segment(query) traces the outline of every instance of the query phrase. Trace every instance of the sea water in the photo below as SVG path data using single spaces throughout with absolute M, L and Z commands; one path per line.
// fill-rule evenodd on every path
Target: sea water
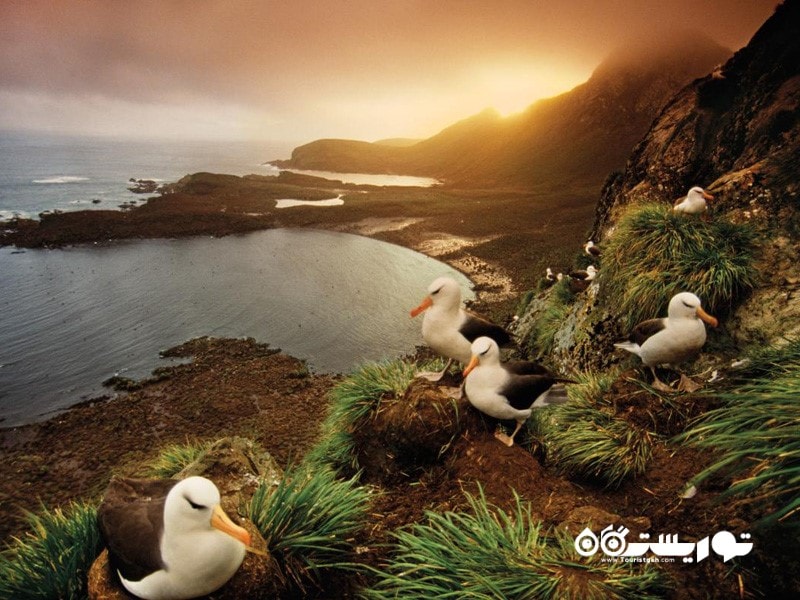
M 313 371 L 347 372 L 362 363 L 410 353 L 421 342 L 420 323 L 407 312 L 419 303 L 432 279 L 447 274 L 460 281 L 467 297 L 471 296 L 469 280 L 448 266 L 409 249 L 359 236 L 321 231 L 279 229 L 221 238 L 199 237 L 175 240 L 126 241 L 53 250 L 23 250 L 0 248 L 0 427 L 14 426 L 46 418 L 86 398 L 105 393 L 102 382 L 115 374 L 141 379 L 163 363 L 158 352 L 197 336 L 251 337 L 305 360 Z M 249 144 L 231 144 L 226 153 L 221 145 L 179 144 L 164 146 L 104 140 L 53 138 L 21 138 L 12 143 L 8 136 L 0 139 L 0 206 L 3 210 L 36 214 L 44 210 L 90 208 L 92 198 L 102 198 L 99 207 L 126 200 L 130 194 L 124 189 L 129 178 L 174 180 L 196 170 L 240 174 L 257 171 L 262 161 L 282 154 L 282 149 Z

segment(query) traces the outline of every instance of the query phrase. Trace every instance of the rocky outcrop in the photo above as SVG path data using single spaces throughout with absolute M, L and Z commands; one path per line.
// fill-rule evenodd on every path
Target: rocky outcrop
M 598 207 L 593 237 L 599 239 L 607 235 L 623 208 L 633 202 L 654 201 L 672 202 L 694 185 L 701 185 L 718 196 L 714 204 L 718 212 L 739 211 L 741 217 L 760 216 L 767 220 L 784 215 L 784 209 L 796 206 L 799 192 L 797 181 L 800 101 L 800 3 L 790 0 L 777 8 L 775 13 L 754 36 L 749 44 L 723 65 L 684 88 L 669 102 L 633 152 L 624 171 L 613 175 L 604 187 Z

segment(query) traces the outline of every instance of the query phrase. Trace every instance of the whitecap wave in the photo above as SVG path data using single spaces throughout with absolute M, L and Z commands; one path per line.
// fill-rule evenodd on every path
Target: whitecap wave
M 0 210 L 0 222 L 5 221 L 10 221 L 17 218 L 27 219 L 31 219 L 31 214 L 24 211 Z
M 73 183 L 82 181 L 86 181 L 90 178 L 78 176 L 58 176 L 49 178 L 32 180 L 32 183 L 39 184 L 62 184 Z

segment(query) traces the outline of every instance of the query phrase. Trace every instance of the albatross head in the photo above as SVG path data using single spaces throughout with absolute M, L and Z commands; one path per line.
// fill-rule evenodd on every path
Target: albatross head
M 478 338 L 472 343 L 471 348 L 472 357 L 469 363 L 462 373 L 465 378 L 475 368 L 479 365 L 485 365 L 498 364 L 500 361 L 500 352 L 499 347 L 493 339 L 484 336 Z
M 688 192 L 686 196 L 690 198 L 699 196 L 706 200 L 712 200 L 714 197 L 703 189 L 702 187 L 698 186 L 693 186 Z
M 215 484 L 206 478 L 193 476 L 179 482 L 168 493 L 164 508 L 164 523 L 165 535 L 218 530 L 234 538 L 246 546 L 250 546 L 251 541 L 249 533 L 243 528 L 233 523 L 220 506 L 220 494 Z
M 670 319 L 693 318 L 699 318 L 712 327 L 717 327 L 718 323 L 717 319 L 704 311 L 701 305 L 700 299 L 694 294 L 687 292 L 684 292 L 674 295 L 669 304 L 668 311 L 668 316 Z
M 419 306 L 418 306 L 411 311 L 411 316 L 415 317 L 429 308 L 434 305 L 447 309 L 459 308 L 461 301 L 461 290 L 459 284 L 453 279 L 449 277 L 439 277 L 432 282 L 428 288 L 428 294 Z

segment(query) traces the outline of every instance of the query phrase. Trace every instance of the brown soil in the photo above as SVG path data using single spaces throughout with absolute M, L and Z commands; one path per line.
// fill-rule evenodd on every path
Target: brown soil
M 84 403 L 42 423 L 0 431 L 0 496 L 0 533 L 4 539 L 23 531 L 22 511 L 62 505 L 73 499 L 97 500 L 113 474 L 135 474 L 167 444 L 237 435 L 255 439 L 283 465 L 300 460 L 317 438 L 336 376 L 309 374 L 302 362 L 253 341 L 200 339 L 185 343 L 171 354 L 195 357 L 191 364 L 169 367 L 134 391 Z M 381 545 L 397 527 L 423 520 L 425 510 L 453 510 L 465 507 L 464 492 L 475 493 L 481 485 L 489 501 L 505 508 L 513 501 L 514 491 L 532 504 L 534 515 L 555 526 L 568 527 L 575 535 L 591 520 L 598 526 L 625 524 L 632 532 L 678 533 L 682 539 L 695 540 L 723 529 L 737 533 L 750 530 L 750 507 L 716 501 L 725 482 L 713 482 L 690 501 L 678 498 L 684 484 L 711 458 L 692 449 L 659 444 L 648 473 L 613 490 L 560 476 L 531 439 L 508 449 L 492 437 L 496 423 L 481 416 L 464 401 L 437 397 L 438 391 L 420 383 L 403 398 L 387 400 L 372 425 L 357 432 L 364 481 L 381 487 L 360 544 L 360 560 L 377 566 L 386 558 Z M 263 198 L 294 197 L 257 179 L 221 182 L 211 175 L 142 207 L 121 213 L 77 213 L 53 216 L 39 223 L 19 222 L 0 242 L 36 246 L 96 241 L 117 237 L 153 237 L 209 233 L 220 235 L 270 227 L 319 227 L 359 233 L 430 252 L 481 280 L 479 302 L 491 313 L 507 319 L 516 293 L 534 285 L 548 260 L 561 260 L 560 271 L 578 250 L 591 215 L 591 206 L 577 196 L 562 198 L 514 194 L 493 198 L 490 193 L 386 189 L 358 190 L 346 185 L 345 207 L 274 210 Z M 700 565 L 666 565 L 674 586 L 673 598 L 789 597 L 799 586 L 795 540 L 754 534 L 755 550 L 733 567 L 713 555 Z M 615 409 L 635 426 L 651 428 L 667 437 L 682 427 L 686 419 L 704 410 L 690 397 L 665 408 L 620 381 L 614 395 L 622 399 Z M 537 200 L 562 204 L 567 220 L 553 223 Z M 322 187 L 309 197 L 331 197 Z

